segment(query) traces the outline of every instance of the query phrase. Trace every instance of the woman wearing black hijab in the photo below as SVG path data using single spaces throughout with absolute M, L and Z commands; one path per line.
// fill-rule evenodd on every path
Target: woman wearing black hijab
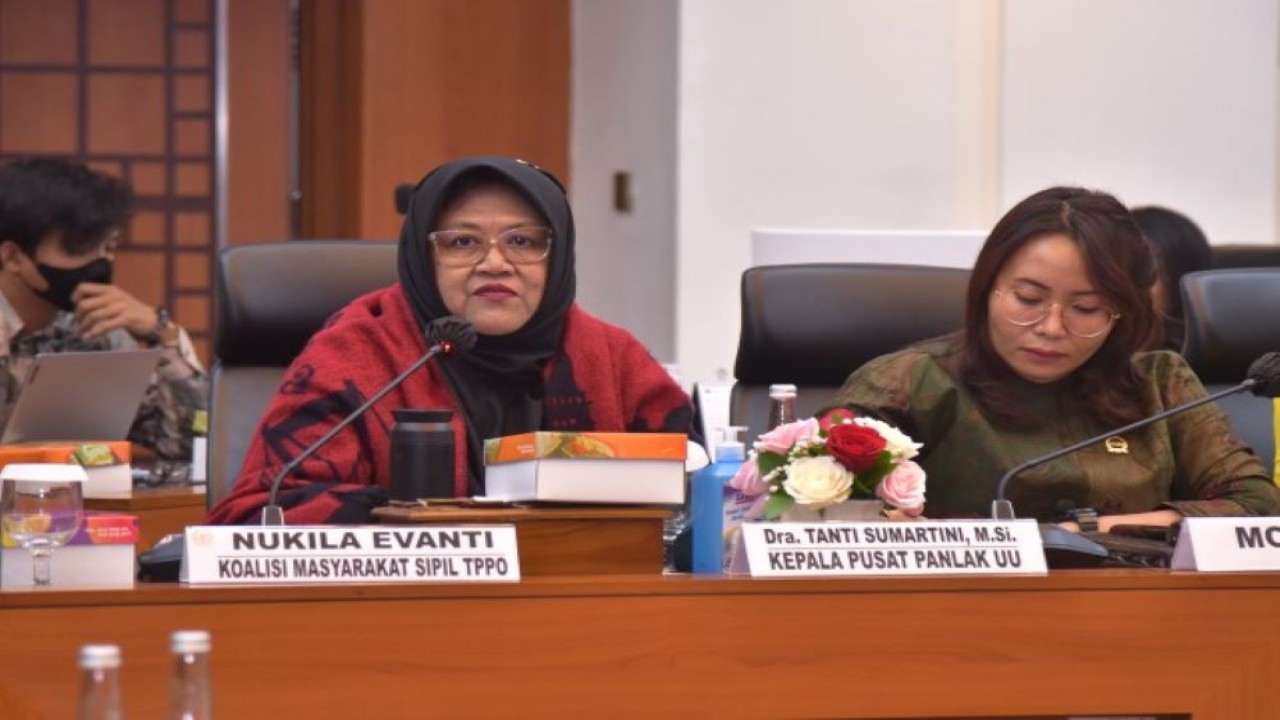
M 552 175 L 526 162 L 486 155 L 449 162 L 428 174 L 416 187 L 399 241 L 399 284 L 361 297 L 334 316 L 297 357 L 259 427 L 234 490 L 210 514 L 211 523 L 253 521 L 265 502 L 270 481 L 280 468 L 427 351 L 423 327 L 439 318 L 455 314 L 475 324 L 479 337 L 472 351 L 425 366 L 286 478 L 280 498 L 288 523 L 363 522 L 371 508 L 385 502 L 389 475 L 391 411 L 397 408 L 449 408 L 454 410 L 456 494 L 484 493 L 483 439 L 535 430 L 689 432 L 692 412 L 688 398 L 632 335 L 588 315 L 575 305 L 574 230 L 572 215 L 562 187 Z

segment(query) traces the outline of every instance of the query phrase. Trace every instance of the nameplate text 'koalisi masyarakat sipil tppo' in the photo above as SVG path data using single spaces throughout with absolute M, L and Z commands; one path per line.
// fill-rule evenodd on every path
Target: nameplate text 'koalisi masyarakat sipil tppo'
M 831 523 L 743 523 L 742 531 L 750 575 L 758 577 L 929 575 L 1027 575 L 1048 573 L 1037 524 L 1030 520 L 1006 521 L 837 522 Z
M 1218 571 L 1280 571 L 1280 517 L 1188 517 L 1183 519 L 1171 566 L 1175 570 Z
M 515 529 L 513 525 L 469 525 L 465 526 L 295 526 L 273 527 L 247 526 L 195 526 L 187 528 L 181 579 L 190 585 L 276 583 L 301 584 L 463 582 L 507 582 L 521 580 Z

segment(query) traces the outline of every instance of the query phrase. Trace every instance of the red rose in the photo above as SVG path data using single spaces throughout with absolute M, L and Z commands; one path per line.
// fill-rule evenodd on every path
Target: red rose
M 880 454 L 886 447 L 886 440 L 874 429 L 850 423 L 833 426 L 828 433 L 827 446 L 830 454 L 850 471 L 856 473 L 867 470 L 875 464 Z

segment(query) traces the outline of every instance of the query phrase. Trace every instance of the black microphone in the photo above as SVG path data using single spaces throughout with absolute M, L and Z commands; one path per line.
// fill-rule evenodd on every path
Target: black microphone
M 1008 484 L 1015 476 L 1028 469 L 1041 465 L 1112 437 L 1142 428 L 1169 417 L 1218 399 L 1249 390 L 1258 396 L 1275 398 L 1280 395 L 1280 352 L 1269 352 L 1254 361 L 1248 369 L 1245 380 L 1237 385 L 1205 396 L 1119 428 L 1084 440 L 1063 448 L 1035 457 L 1012 468 L 1001 477 L 992 506 L 992 520 L 1015 520 L 1012 502 L 1004 497 Z M 1055 525 L 1042 527 L 1042 536 L 1046 543 L 1051 540 L 1065 550 L 1105 557 L 1107 551 L 1099 545 Z
M 361 416 L 372 406 L 433 358 L 470 350 L 478 340 L 475 328 L 470 322 L 456 316 L 449 316 L 432 321 L 424 330 L 429 346 L 427 352 L 409 367 L 394 378 L 322 436 L 312 443 L 282 468 L 272 481 L 267 505 L 263 509 L 262 526 L 284 526 L 283 510 L 277 503 L 277 496 L 284 479 L 305 460 L 311 456 L 340 432 Z

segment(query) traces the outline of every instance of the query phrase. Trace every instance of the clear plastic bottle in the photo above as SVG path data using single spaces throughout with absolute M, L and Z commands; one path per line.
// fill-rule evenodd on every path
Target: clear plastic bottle
M 770 409 L 768 430 L 772 430 L 783 424 L 793 422 L 797 420 L 795 404 L 798 390 L 794 384 L 774 384 L 769 387 Z
M 120 649 L 117 645 L 103 644 L 93 644 L 80 647 L 79 662 L 81 673 L 78 720 L 120 720 L 123 716 L 121 705 L 121 696 L 119 672 L 121 661 Z
M 212 695 L 209 659 L 211 646 L 210 633 L 200 630 L 183 630 L 174 632 L 171 637 L 171 650 L 173 654 L 173 662 L 169 684 L 168 720 L 210 720 L 212 716 Z

